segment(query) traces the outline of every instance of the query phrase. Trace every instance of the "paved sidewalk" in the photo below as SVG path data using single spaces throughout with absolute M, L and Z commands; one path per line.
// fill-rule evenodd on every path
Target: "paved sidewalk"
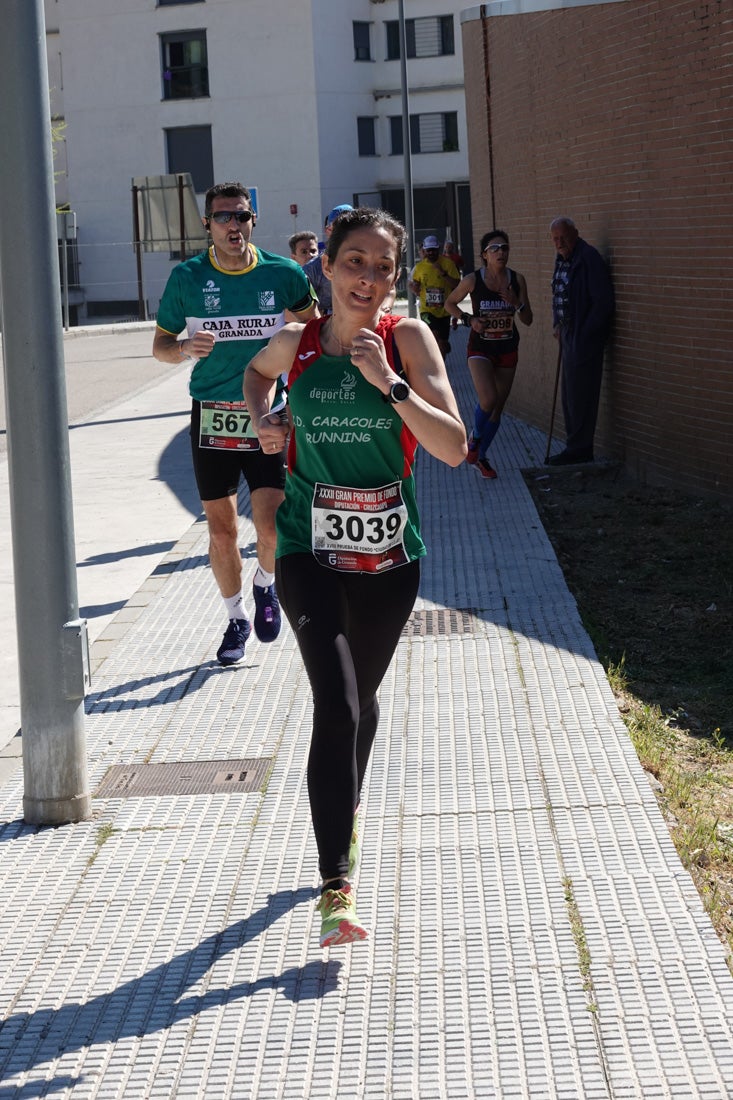
M 195 521 L 113 622 L 116 637 L 95 643 L 96 668 L 86 724 L 94 820 L 44 831 L 23 825 L 21 771 L 0 786 L 0 1098 L 166 1098 L 444 1100 L 476 1098 L 726 1098 L 733 1095 L 733 978 L 690 878 L 681 866 L 520 472 L 542 464 L 546 437 L 507 416 L 491 453 L 500 478 L 487 484 L 467 465 L 451 471 L 421 453 L 417 475 L 428 550 L 418 603 L 381 690 L 382 717 L 363 805 L 363 856 L 356 883 L 360 915 L 372 932 L 366 943 L 321 952 L 318 943 L 316 856 L 304 786 L 311 708 L 307 682 L 290 629 L 271 647 L 251 642 L 243 666 L 222 670 L 213 657 L 225 624 L 207 561 L 205 525 Z M 449 367 L 465 414 L 472 400 L 458 332 Z M 247 582 L 255 568 L 252 524 L 245 517 L 241 534 Z
M 117 614 L 200 512 L 200 503 L 192 477 L 188 431 L 190 404 L 187 388 L 187 369 L 158 363 L 151 357 L 154 323 L 69 330 L 64 336 L 64 344 L 79 606 L 93 643 L 105 632 L 109 641 L 119 633 L 124 617 Z M 20 760 L 20 696 L 18 679 L 9 486 L 3 389 L 0 382 L 0 622 L 6 625 L 0 633 L 0 784 Z

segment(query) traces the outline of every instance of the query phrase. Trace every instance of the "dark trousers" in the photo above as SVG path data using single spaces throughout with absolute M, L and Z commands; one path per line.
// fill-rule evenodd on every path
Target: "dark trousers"
M 566 448 L 568 453 L 582 457 L 592 457 L 601 387 L 604 351 L 604 343 L 583 344 L 575 340 L 572 330 L 561 330 L 562 358 L 561 396 L 566 432 Z
M 325 879 L 346 876 L 353 820 L 378 723 L 379 711 L 376 693 L 394 654 L 403 627 L 413 607 L 419 584 L 419 563 L 415 561 L 382 574 L 343 573 L 321 566 L 310 553 L 284 555 L 276 561 L 277 594 L 295 635 L 313 691 L 313 730 L 307 770 L 309 796 L 321 876 Z

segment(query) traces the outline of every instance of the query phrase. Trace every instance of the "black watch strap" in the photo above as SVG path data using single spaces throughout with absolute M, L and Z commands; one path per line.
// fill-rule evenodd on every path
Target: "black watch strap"
M 392 404 L 396 404 L 406 400 L 409 396 L 411 391 L 408 383 L 401 379 L 397 379 L 392 385 L 386 397 L 387 401 Z

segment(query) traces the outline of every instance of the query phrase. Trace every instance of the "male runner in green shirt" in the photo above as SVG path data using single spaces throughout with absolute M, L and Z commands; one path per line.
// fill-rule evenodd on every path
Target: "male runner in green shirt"
M 237 493 L 241 474 L 249 486 L 258 562 L 253 587 L 255 633 L 261 642 L 272 642 L 280 632 L 281 614 L 274 583 L 275 514 L 283 498 L 286 459 L 283 449 L 263 454 L 242 397 L 243 372 L 248 362 L 287 320 L 307 321 L 316 311 L 307 278 L 296 262 L 256 247 L 250 239 L 256 222 L 249 191 L 238 182 L 216 184 L 206 193 L 204 224 L 212 239 L 208 251 L 178 265 L 170 275 L 158 309 L 153 355 L 162 362 L 176 363 L 193 360 L 189 388 L 192 399 L 191 446 L 197 485 L 208 523 L 210 564 L 227 610 L 229 624 L 216 656 L 223 666 L 241 661 L 251 629 L 242 593 L 242 561 L 238 544 Z M 281 382 L 272 391 L 272 411 L 284 411 L 286 401 Z

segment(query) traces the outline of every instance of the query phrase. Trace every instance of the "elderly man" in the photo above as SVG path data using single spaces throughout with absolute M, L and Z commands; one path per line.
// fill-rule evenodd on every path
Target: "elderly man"
M 552 282 L 552 302 L 554 334 L 560 342 L 562 357 L 562 375 L 561 394 L 566 432 L 566 445 L 563 451 L 547 460 L 549 465 L 560 465 L 593 462 L 593 445 L 601 386 L 604 346 L 608 338 L 614 307 L 614 292 L 608 267 L 598 251 L 581 238 L 572 218 L 563 216 L 553 219 L 550 228 L 550 235 L 557 253 Z

